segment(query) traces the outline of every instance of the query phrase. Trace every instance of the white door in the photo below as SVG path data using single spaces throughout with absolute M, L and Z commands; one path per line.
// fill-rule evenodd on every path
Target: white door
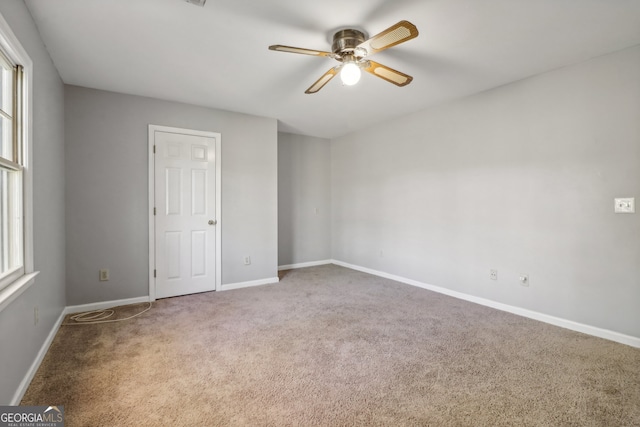
M 216 149 L 217 141 L 219 146 L 219 135 L 200 132 L 189 134 L 157 130 L 162 127 L 150 127 L 150 135 L 153 131 L 154 154 L 155 258 L 155 298 L 161 298 L 215 290 L 219 275 L 216 266 L 217 262 L 218 219 L 215 214 L 219 211 L 216 205 Z

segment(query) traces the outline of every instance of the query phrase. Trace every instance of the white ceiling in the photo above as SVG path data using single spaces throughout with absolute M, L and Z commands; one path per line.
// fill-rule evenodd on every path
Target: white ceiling
M 181 102 L 279 119 L 281 131 L 331 138 L 339 136 L 370 125 L 523 78 L 640 43 L 640 0 L 241 0 L 208 0 L 204 8 L 178 0 L 25 0 L 64 83 Z M 268 51 L 269 44 L 281 44 L 330 51 L 330 40 L 336 28 L 351 26 L 364 29 L 372 36 L 404 18 L 419 27 L 419 37 L 375 55 L 372 59 L 413 76 L 413 82 L 402 89 L 366 73 L 356 87 L 346 87 L 336 78 L 316 94 L 307 95 L 303 92 L 336 62 L 332 59 Z

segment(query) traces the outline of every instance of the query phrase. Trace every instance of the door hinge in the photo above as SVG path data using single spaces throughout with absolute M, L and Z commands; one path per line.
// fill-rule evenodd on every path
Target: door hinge
M 153 210 L 153 214 L 156 215 L 156 209 L 154 206 Z
M 154 268 L 154 278 L 156 278 L 156 271 Z
M 153 148 L 153 152 L 155 155 L 156 151 L 156 145 L 154 145 Z

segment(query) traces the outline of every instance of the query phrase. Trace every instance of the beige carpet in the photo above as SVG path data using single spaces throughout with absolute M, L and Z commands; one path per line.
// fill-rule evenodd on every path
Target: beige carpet
M 640 350 L 332 265 L 284 272 L 280 284 L 159 300 L 151 311 L 127 322 L 87 326 L 62 326 L 23 400 L 22 405 L 64 405 L 67 426 L 351 426 L 356 425 L 489 426 L 640 426 Z M 124 317 L 144 307 L 126 307 L 117 314 Z

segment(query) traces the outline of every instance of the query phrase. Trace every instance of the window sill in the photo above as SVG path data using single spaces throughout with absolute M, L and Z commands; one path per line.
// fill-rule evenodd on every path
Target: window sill
M 40 273 L 37 271 L 35 272 L 29 273 L 22 276 L 9 285 L 5 288 L 0 291 L 0 311 L 4 310 L 8 305 L 12 302 L 25 291 L 34 283 L 36 276 Z

